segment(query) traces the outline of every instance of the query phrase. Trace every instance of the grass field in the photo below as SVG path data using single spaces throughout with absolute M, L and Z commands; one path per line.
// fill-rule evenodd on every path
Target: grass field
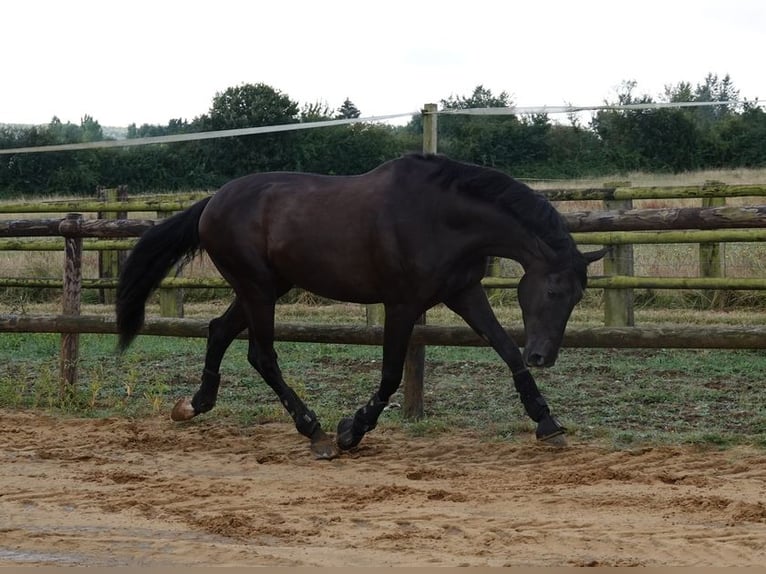
M 766 406 L 763 375 L 766 370 L 766 355 L 763 351 L 564 349 L 555 368 L 535 372 L 538 382 L 559 416 L 575 437 L 621 446 L 649 443 L 748 444 L 766 446 Z M 177 397 L 195 392 L 204 356 L 205 340 L 140 336 L 124 357 L 115 354 L 115 336 L 84 335 L 81 339 L 80 383 L 74 392 L 62 400 L 58 382 L 59 335 L 3 334 L 0 352 L 0 407 L 49 409 L 63 414 L 137 417 L 168 411 Z M 381 424 L 397 425 L 416 435 L 470 429 L 490 440 L 527 440 L 534 428 L 523 412 L 506 369 L 491 350 L 484 348 L 429 347 L 427 351 L 424 420 L 404 421 L 400 409 L 392 408 L 383 415 Z M 381 350 L 377 347 L 318 344 L 278 343 L 277 348 L 286 379 L 317 413 L 327 429 L 334 429 L 338 420 L 360 407 L 378 386 Z M 289 420 L 273 394 L 247 363 L 245 341 L 235 341 L 224 362 L 222 387 L 218 405 L 207 417 L 217 417 L 244 424 Z M 280 305 L 280 320 L 319 322 L 359 322 L 364 315 L 363 308 L 352 305 L 310 305 Z M 190 315 L 210 317 L 223 309 L 223 303 L 189 307 Z M 429 315 L 432 323 L 452 323 L 460 320 L 441 308 Z M 584 308 L 574 320 L 579 324 L 593 322 L 598 309 Z M 687 321 L 702 321 L 709 313 L 680 311 Z M 514 308 L 499 309 L 503 321 L 514 321 L 519 312 Z M 726 313 L 723 322 L 745 322 L 746 316 Z M 400 405 L 403 399 L 400 390 L 392 400 Z M 639 313 L 642 320 L 652 316 Z

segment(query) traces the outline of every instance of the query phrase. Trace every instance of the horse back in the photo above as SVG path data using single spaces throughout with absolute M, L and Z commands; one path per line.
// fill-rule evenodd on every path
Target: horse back
M 200 236 L 202 244 L 214 261 L 230 261 L 229 267 L 248 261 L 267 267 L 282 281 L 334 299 L 363 302 L 382 300 L 383 292 L 395 292 L 397 282 L 405 284 L 402 267 L 402 242 L 412 244 L 409 228 L 423 216 L 416 214 L 423 200 L 401 182 L 395 169 L 379 169 L 357 176 L 330 176 L 296 173 L 271 173 L 255 174 L 229 182 L 214 195 L 200 218 Z

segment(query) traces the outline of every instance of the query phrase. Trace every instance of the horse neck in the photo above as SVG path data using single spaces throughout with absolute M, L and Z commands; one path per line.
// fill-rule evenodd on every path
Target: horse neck
M 455 205 L 450 215 L 462 223 L 465 245 L 468 250 L 478 251 L 484 256 L 494 256 L 512 259 L 518 262 L 526 269 L 543 261 L 556 259 L 559 255 L 537 235 L 532 232 L 512 215 L 487 203 L 476 201 L 465 201 Z

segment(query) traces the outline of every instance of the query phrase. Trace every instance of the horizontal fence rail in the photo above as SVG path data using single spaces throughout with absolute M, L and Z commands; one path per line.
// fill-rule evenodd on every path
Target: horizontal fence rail
M 662 289 L 766 290 L 766 278 L 697 277 L 610 276 L 591 276 L 588 280 L 588 289 L 622 289 L 629 288 Z M 223 278 L 198 278 L 168 277 L 160 283 L 160 288 L 209 289 L 231 288 Z M 61 289 L 63 285 L 63 280 L 57 279 L 4 278 L 0 277 L 0 287 L 23 287 Z M 517 288 L 521 277 L 485 277 L 481 282 L 484 287 L 490 289 L 506 289 Z M 112 289 L 117 287 L 118 278 L 82 278 L 82 289 Z
M 188 194 L 176 194 L 169 196 L 148 196 L 142 199 L 131 199 L 124 201 L 76 200 L 39 201 L 31 202 L 14 202 L 3 205 L 0 212 L 8 214 L 55 213 L 67 213 L 74 212 L 83 213 L 116 212 L 126 211 L 133 212 L 156 212 L 177 211 L 185 209 L 202 199 L 212 194 L 207 192 Z
M 156 220 L 142 220 L 126 219 L 122 220 L 86 219 L 75 221 L 64 218 L 56 219 L 16 220 L 8 220 L 0 221 L 0 237 L 43 237 L 64 236 L 97 238 L 138 237 L 148 229 L 156 224 Z
M 766 205 L 752 206 L 693 207 L 675 208 L 641 209 L 603 211 L 569 212 L 562 214 L 570 232 L 576 233 L 589 232 L 686 230 L 719 230 L 723 228 L 766 228 Z
M 692 229 L 707 230 L 725 228 L 766 228 L 766 205 L 748 206 L 692 207 L 573 212 L 561 213 L 570 232 L 645 231 L 657 231 L 667 229 L 685 230 Z M 0 236 L 59 236 L 63 234 L 84 237 L 122 237 L 139 236 L 149 227 L 157 223 L 155 219 L 145 220 L 130 219 L 117 220 L 84 219 L 78 222 L 62 218 L 27 220 L 0 220 Z
M 761 197 L 766 196 L 766 185 L 755 184 L 739 185 L 728 185 L 715 183 L 689 186 L 637 187 L 619 186 L 611 187 L 572 189 L 556 189 L 540 190 L 538 191 L 552 201 L 573 201 L 596 200 L 602 201 L 621 200 L 666 199 L 688 199 L 734 197 Z
M 666 199 L 686 199 L 740 197 L 766 197 L 766 185 L 756 184 L 730 185 L 718 183 L 709 185 L 632 187 L 628 186 L 608 186 L 593 188 L 567 188 L 540 190 L 537 191 L 552 201 L 621 200 Z M 212 192 L 198 192 L 156 196 L 145 196 L 124 201 L 66 200 L 23 202 L 10 203 L 2 207 L 1 213 L 24 213 L 115 212 L 119 211 L 146 212 L 178 211 L 189 207 L 198 201 L 209 196 Z
M 562 214 L 568 228 L 572 233 L 595 232 L 651 231 L 676 230 L 710 230 L 752 228 L 766 228 L 766 205 L 751 206 L 696 207 L 570 212 Z M 137 237 L 158 221 L 154 220 L 117 220 L 83 219 L 79 223 L 63 218 L 28 220 L 0 220 L 0 237 L 46 237 L 66 235 L 92 238 Z
M 736 327 L 720 327 L 676 326 L 663 327 L 567 327 L 563 343 L 563 347 L 580 348 L 735 348 L 766 349 L 766 326 Z M 275 327 L 275 340 L 291 342 L 372 345 L 381 345 L 383 341 L 383 327 L 358 325 L 328 325 L 289 323 L 278 323 Z M 81 315 L 76 317 L 63 315 L 30 316 L 9 314 L 0 316 L 0 332 L 117 334 L 115 319 L 109 317 Z M 487 346 L 487 342 L 468 327 L 452 326 L 416 325 L 412 340 L 414 344 L 480 347 Z M 147 318 L 140 334 L 154 336 L 207 338 L 209 321 L 199 319 Z M 521 345 L 525 344 L 525 336 L 522 327 L 505 329 Z M 246 331 L 237 338 L 246 339 Z
M 659 231 L 605 232 L 572 233 L 573 238 L 579 245 L 620 245 L 643 244 L 661 244 L 747 242 L 766 242 L 766 229 L 732 229 L 730 230 L 693 230 Z M 0 251 L 60 251 L 65 243 L 60 239 L 38 239 L 34 240 L 16 239 L 0 239 Z M 90 251 L 130 250 L 136 243 L 136 239 L 112 240 L 101 239 L 83 241 L 83 250 Z

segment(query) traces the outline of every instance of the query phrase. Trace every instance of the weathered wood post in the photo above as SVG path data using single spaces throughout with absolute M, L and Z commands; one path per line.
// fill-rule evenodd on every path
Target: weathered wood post
M 699 277 L 722 277 L 725 275 L 724 266 L 724 251 L 725 247 L 720 243 L 699 243 Z M 709 308 L 722 307 L 726 304 L 726 292 L 717 290 L 711 291 L 703 290 L 703 298 Z M 726 197 L 702 197 L 702 207 L 723 207 L 726 203 Z M 708 192 L 720 190 L 725 184 L 721 182 L 711 180 L 705 182 L 703 189 Z
M 502 263 L 501 265 L 502 258 L 493 256 L 489 258 L 489 264 L 488 262 L 486 277 L 497 278 L 502 277 Z M 502 293 L 504 290 L 488 287 L 486 289 L 488 297 L 492 300 L 498 293 Z
M 375 326 L 384 325 L 385 319 L 385 311 L 383 303 L 366 304 L 366 326 Z
M 99 251 L 99 278 L 118 278 L 126 256 L 126 251 Z M 99 199 L 107 203 L 124 202 L 127 200 L 127 186 L 122 185 L 117 188 L 98 188 L 98 195 Z M 127 219 L 127 211 L 102 211 L 98 213 L 98 218 L 111 220 L 122 219 Z M 115 290 L 102 288 L 99 291 L 99 301 L 104 304 L 113 304 L 115 300 Z
M 82 238 L 79 233 L 82 215 L 78 213 L 71 213 L 59 224 L 59 232 L 65 237 L 65 257 L 63 281 L 62 308 L 62 314 L 66 316 L 79 316 L 81 307 L 82 269 Z M 78 377 L 79 345 L 79 333 L 62 333 L 61 340 L 60 365 L 60 398 L 65 399 L 73 394 Z
M 411 419 L 421 419 L 424 413 L 423 398 L 423 386 L 425 363 L 425 345 L 419 344 L 410 344 L 405 361 L 404 380 L 404 402 L 403 409 L 405 417 Z M 423 117 L 423 153 L 437 153 L 437 104 L 430 103 L 425 105 L 422 111 Z M 423 326 L 426 322 L 426 317 L 424 313 L 415 323 Z
M 606 289 L 604 293 L 604 320 L 605 326 L 634 326 L 633 289 Z M 611 251 L 603 258 L 604 275 L 634 275 L 633 244 L 611 245 Z M 608 211 L 613 210 L 632 210 L 632 199 L 605 199 L 603 208 Z M 631 183 L 619 182 L 604 184 L 604 187 L 628 187 Z
M 182 318 L 184 315 L 183 298 L 183 288 L 162 287 L 158 289 L 159 295 L 160 315 L 164 317 L 171 317 Z M 167 218 L 174 214 L 172 211 L 157 211 L 158 218 Z M 180 264 L 172 268 L 168 276 L 177 277 L 180 273 Z

